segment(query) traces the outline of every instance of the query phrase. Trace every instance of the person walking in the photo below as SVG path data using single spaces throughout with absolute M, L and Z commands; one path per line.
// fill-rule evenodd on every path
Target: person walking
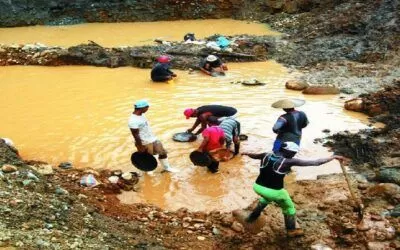
M 215 116 L 219 118 L 228 117 L 234 116 L 237 112 L 235 108 L 227 106 L 219 105 L 206 105 L 195 108 L 197 109 L 189 108 L 185 109 L 184 112 L 186 119 L 190 119 L 192 117 L 197 119 L 191 128 L 187 130 L 188 133 L 192 133 L 197 127 L 197 126 L 201 124 L 201 128 L 194 134 L 196 135 L 200 134 L 207 126 L 207 121 L 208 117 L 213 116 Z
M 293 158 L 299 150 L 299 146 L 293 142 L 282 142 L 280 149 L 280 154 L 270 153 L 261 153 L 257 154 L 253 153 L 242 153 L 242 155 L 246 155 L 251 158 L 261 160 L 260 168 L 260 172 L 253 186 L 253 190 L 259 195 L 261 196 L 256 207 L 245 220 L 246 222 L 251 223 L 255 221 L 258 218 L 265 207 L 272 202 L 274 202 L 278 204 L 282 210 L 284 217 L 285 226 L 287 230 L 287 236 L 290 237 L 302 236 L 304 233 L 301 228 L 296 228 L 296 211 L 295 206 L 288 192 L 284 187 L 284 177 L 291 171 L 291 167 L 295 166 L 299 166 L 303 167 L 308 166 L 318 166 L 333 160 L 336 159 L 341 161 L 345 159 L 344 157 L 337 155 L 333 155 L 329 157 L 312 160 L 305 160 Z
M 146 152 L 153 155 L 158 155 L 159 160 L 163 167 L 164 167 L 164 171 L 173 172 L 177 172 L 177 170 L 171 167 L 168 160 L 167 156 L 167 152 L 161 143 L 153 133 L 149 125 L 149 123 L 145 115 L 149 108 L 149 103 L 145 100 L 140 100 L 135 103 L 133 112 L 129 118 L 128 125 L 135 141 L 135 144 L 139 152 Z
M 289 141 L 294 142 L 299 146 L 302 134 L 302 129 L 306 127 L 309 122 L 306 114 L 302 111 L 295 110 L 295 108 L 304 104 L 304 101 L 300 100 L 295 101 L 288 99 L 282 99 L 272 104 L 272 107 L 277 108 L 282 108 L 286 113 L 280 116 L 275 123 L 272 129 L 277 135 L 273 145 L 273 152 L 278 153 L 282 142 L 285 141 Z

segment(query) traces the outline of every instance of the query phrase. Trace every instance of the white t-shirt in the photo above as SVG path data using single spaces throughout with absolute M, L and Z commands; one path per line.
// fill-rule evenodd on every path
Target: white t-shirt
M 139 116 L 135 114 L 131 114 L 128 123 L 129 128 L 134 129 L 139 129 L 139 136 L 142 141 L 142 144 L 145 145 L 152 143 L 158 139 L 155 136 L 152 132 L 147 119 L 145 115 L 143 114 Z

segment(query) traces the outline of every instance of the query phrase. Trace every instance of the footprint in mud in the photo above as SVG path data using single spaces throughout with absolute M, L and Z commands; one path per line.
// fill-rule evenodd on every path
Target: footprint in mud
M 252 233 L 256 233 L 260 232 L 265 225 L 266 223 L 266 218 L 264 215 L 260 215 L 260 217 L 255 221 L 251 223 L 246 222 L 246 219 L 251 212 L 251 211 L 239 209 L 238 210 L 234 210 L 232 213 L 234 218 L 240 223 L 241 223 L 246 230 Z

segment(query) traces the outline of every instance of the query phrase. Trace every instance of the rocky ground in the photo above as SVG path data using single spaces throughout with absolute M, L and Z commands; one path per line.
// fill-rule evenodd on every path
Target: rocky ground
M 371 121 L 378 121 L 387 124 L 383 129 L 369 129 L 352 134 L 345 131 L 316 141 L 323 142 L 337 153 L 352 158 L 350 167 L 358 172 L 352 176 L 352 186 L 358 198 L 364 205 L 364 219 L 362 224 L 358 223 L 357 204 L 351 198 L 343 175 L 322 176 L 317 181 L 299 181 L 289 190 L 297 206 L 299 221 L 306 233 L 304 237 L 289 240 L 285 234 L 282 215 L 276 206 L 270 206 L 264 212 L 264 216 L 253 226 L 238 223 L 231 213 L 190 211 L 184 208 L 174 211 L 166 211 L 147 204 L 122 205 L 115 196 L 127 185 L 109 183 L 108 178 L 112 173 L 108 171 L 98 172 L 91 170 L 64 169 L 20 158 L 14 149 L 0 141 L 0 239 L 0 247 L 14 247 L 20 249 L 282 249 L 400 249 L 400 185 L 400 125 L 399 43 L 400 39 L 399 2 L 390 0 L 344 1 L 321 1 L 227 1 L 212 1 L 214 8 L 224 10 L 214 17 L 224 17 L 235 12 L 233 16 L 265 22 L 285 34 L 279 38 L 241 36 L 232 52 L 216 52 L 226 61 L 252 61 L 274 59 L 304 73 L 297 81 L 313 84 L 332 84 L 343 92 L 359 98 L 348 108 L 373 116 Z M 211 52 L 204 48 L 177 44 L 135 48 L 104 48 L 94 43 L 69 48 L 47 47 L 40 45 L 2 46 L 0 50 L 0 65 L 26 64 L 45 65 L 85 64 L 111 67 L 126 66 L 150 67 L 156 56 L 162 52 L 173 56 L 175 67 L 185 69 L 195 67 L 200 58 Z M 24 25 L 30 20 L 32 24 L 68 19 L 79 20 L 82 16 L 74 17 L 72 13 L 84 13 L 85 20 L 116 21 L 120 12 L 121 20 L 130 20 L 128 13 L 117 8 L 106 13 L 112 7 L 101 1 L 92 6 L 81 7 L 93 3 L 72 4 L 62 1 L 42 1 L 36 6 L 21 6 L 15 1 L 0 1 L 7 14 L 1 15 L 2 24 L 7 26 Z M 80 185 L 81 176 L 93 174 L 102 184 L 91 188 Z M 198 1 L 191 7 L 182 2 L 182 6 L 206 17 L 212 14 Z M 32 19 L 12 17 L 10 13 L 29 10 L 23 13 Z M 131 1 L 125 1 L 131 10 L 138 6 Z M 152 6 L 158 1 L 148 1 L 139 6 Z M 175 13 L 174 9 L 167 9 L 167 13 Z M 170 19 L 185 18 L 173 15 Z M 51 10 L 41 6 L 50 4 Z

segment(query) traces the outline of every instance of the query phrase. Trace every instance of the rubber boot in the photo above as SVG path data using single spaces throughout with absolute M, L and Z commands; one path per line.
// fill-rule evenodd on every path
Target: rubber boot
M 256 207 L 249 215 L 246 219 L 246 222 L 251 223 L 255 221 L 260 215 L 263 210 L 267 205 L 260 202 L 259 201 Z
M 285 225 L 285 226 L 287 230 L 287 236 L 291 238 L 293 237 L 297 237 L 305 235 L 304 234 L 303 230 L 300 228 L 296 228 L 296 215 L 284 215 Z

